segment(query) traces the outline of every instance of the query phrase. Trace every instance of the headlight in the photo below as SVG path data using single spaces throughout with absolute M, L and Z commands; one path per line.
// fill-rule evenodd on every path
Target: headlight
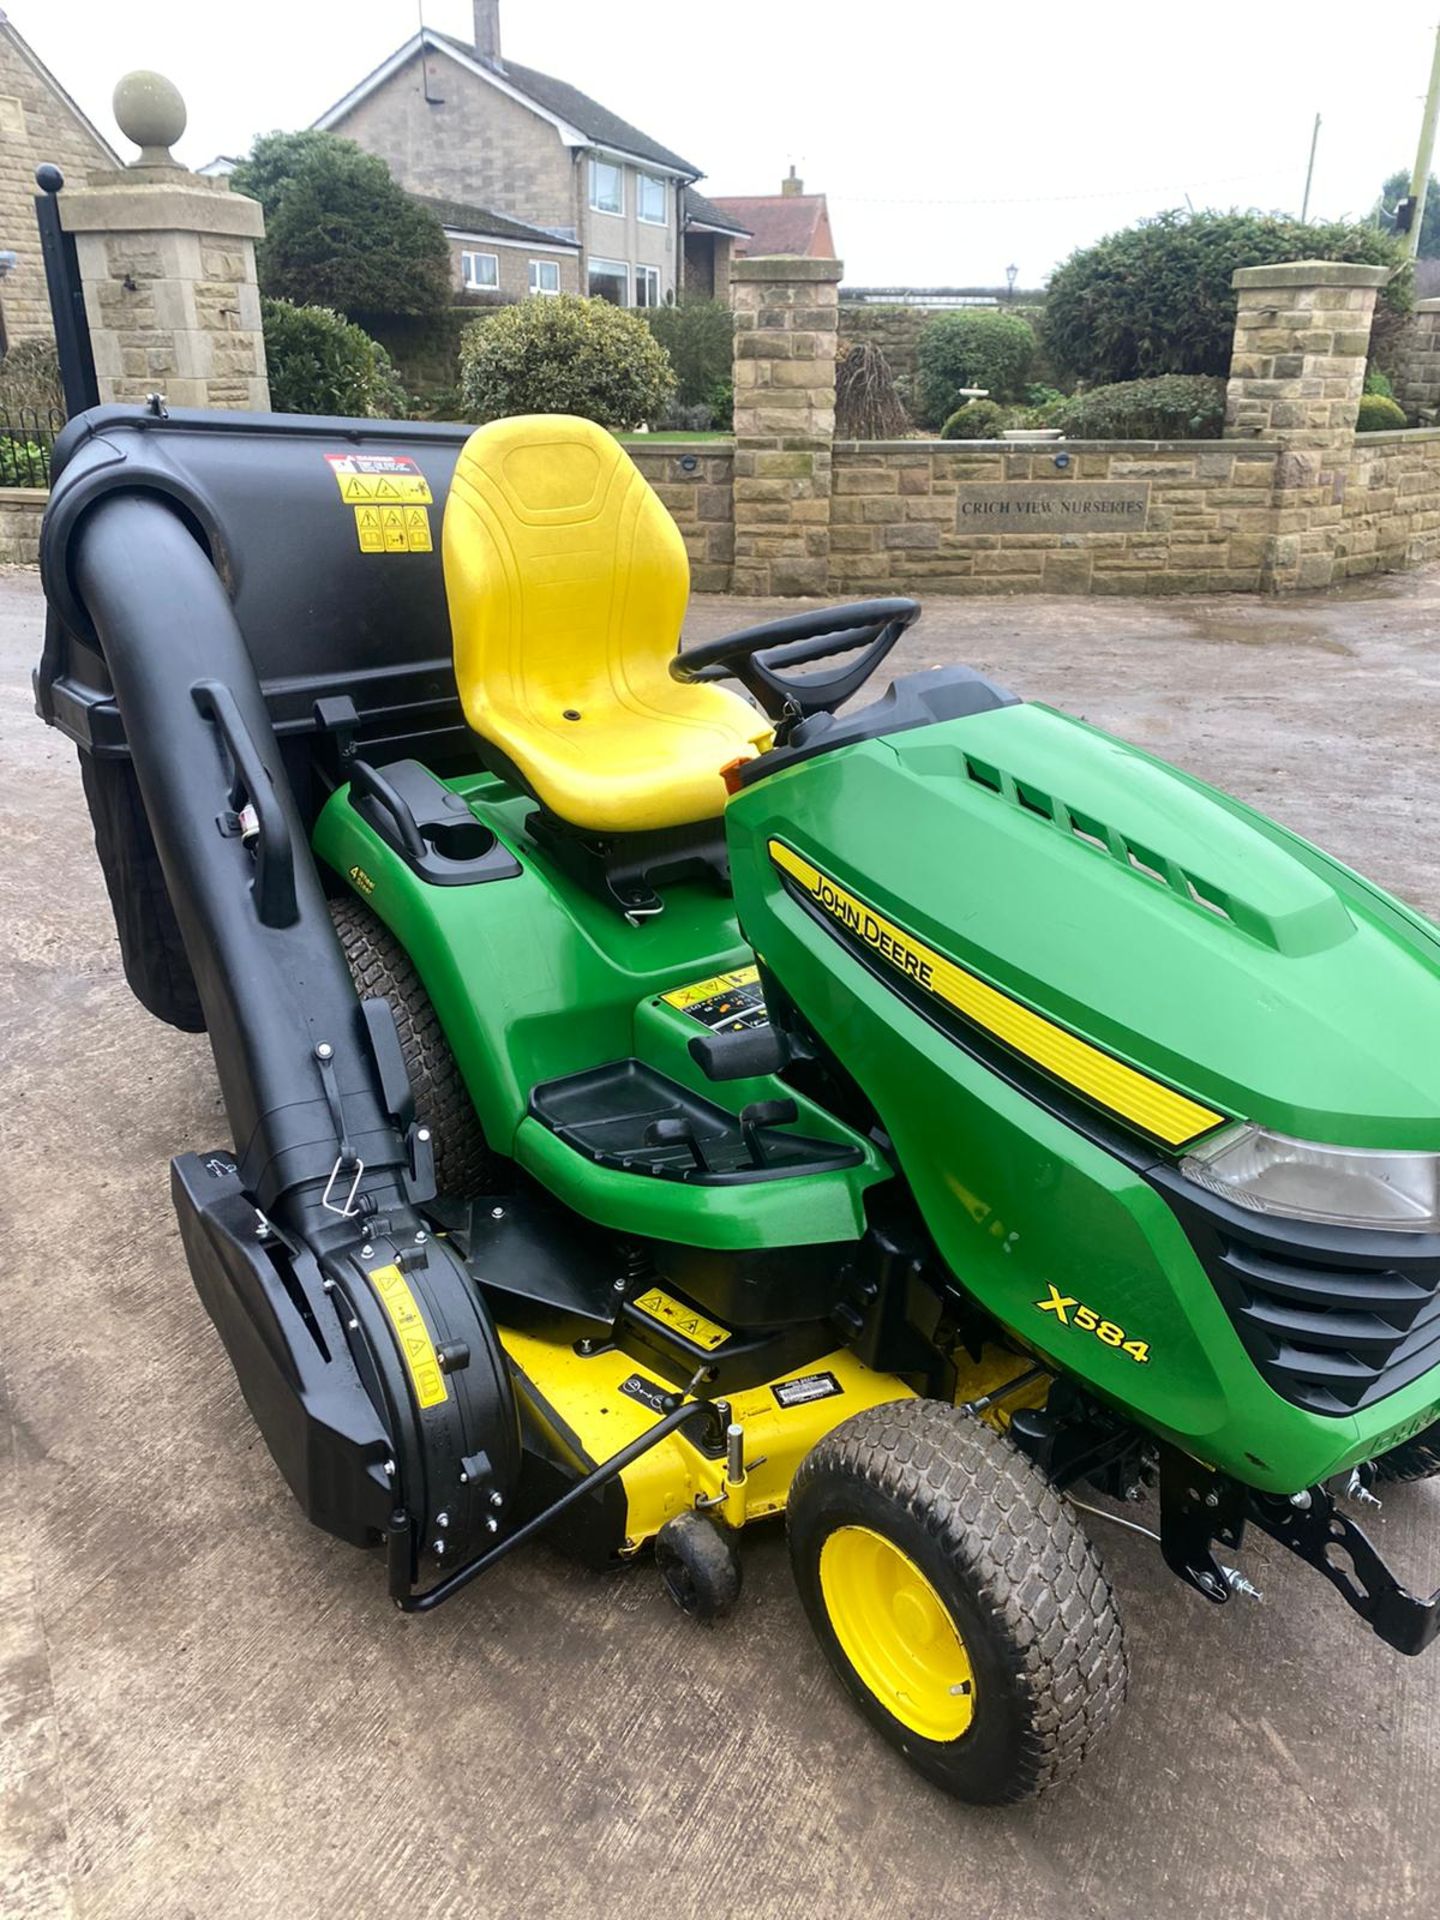
M 1190 1152 L 1180 1163 L 1182 1173 L 1195 1183 L 1240 1206 L 1264 1213 L 1357 1227 L 1430 1232 L 1440 1230 L 1440 1155 L 1427 1152 L 1356 1149 L 1306 1142 L 1248 1124 L 1234 1127 Z

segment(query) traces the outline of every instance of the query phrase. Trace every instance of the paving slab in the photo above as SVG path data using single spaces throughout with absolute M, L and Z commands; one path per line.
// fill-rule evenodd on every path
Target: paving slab
M 1127 1617 L 1134 1679 L 1125 1721 L 1077 1782 L 1030 1809 L 983 1813 L 955 1806 L 914 1777 L 853 1715 L 807 1635 L 777 1534 L 746 1542 L 746 1597 L 732 1623 L 705 1632 L 674 1614 L 647 1568 L 596 1577 L 540 1547 L 517 1556 L 432 1619 L 402 1621 L 386 1602 L 381 1566 L 308 1527 L 271 1464 L 187 1274 L 167 1191 L 167 1157 L 227 1137 L 206 1044 L 150 1021 L 125 989 L 71 746 L 33 719 L 29 682 L 43 617 L 34 574 L 0 575 L 0 1448 L 0 1911 L 7 1919 L 482 1920 L 486 1916 L 938 1916 L 985 1920 L 1153 1920 L 1166 1915 L 1427 1917 L 1440 1894 L 1440 1653 L 1406 1662 L 1369 1637 L 1322 1581 L 1260 1542 L 1245 1560 L 1266 1601 L 1210 1608 L 1167 1575 L 1148 1541 L 1095 1523 Z M 1152 749 L 1269 811 L 1433 914 L 1439 914 L 1440 575 L 1291 601 L 935 601 L 896 657 L 900 668 L 963 659 Z M 1440 1486 L 1394 1490 L 1374 1527 L 1388 1556 L 1426 1589 L 1440 1580 Z M 707 597 L 691 609 L 694 639 L 795 608 Z

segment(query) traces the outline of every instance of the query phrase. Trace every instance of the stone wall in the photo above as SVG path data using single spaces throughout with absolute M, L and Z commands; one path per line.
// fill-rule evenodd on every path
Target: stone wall
M 51 338 L 53 333 L 34 205 L 36 168 L 46 161 L 58 165 L 67 176 L 78 180 L 89 169 L 116 165 L 116 158 L 0 13 L 0 248 L 16 252 L 17 264 L 0 282 L 0 309 L 5 335 L 11 343 L 32 337 Z
M 1394 381 L 1397 401 L 1411 414 L 1440 407 L 1440 299 L 1418 300 L 1396 341 Z
M 1342 578 L 1415 567 L 1440 560 L 1440 429 L 1358 435 L 1344 477 L 1341 523 L 1335 537 L 1335 577 Z
M 37 565 L 41 522 L 49 497 L 48 490 L 0 487 L 0 565 Z
M 861 341 L 876 345 L 884 354 L 894 377 L 908 381 L 917 372 L 917 351 L 919 336 L 927 322 L 938 315 L 967 310 L 953 305 L 935 308 L 897 303 L 848 301 L 842 298 L 839 304 L 839 341 L 842 346 Z M 1017 304 L 993 309 L 1020 314 L 1034 325 L 1041 309 Z M 1045 378 L 1043 370 L 1034 373 L 1036 380 Z
M 721 592 L 729 590 L 735 543 L 733 492 L 734 449 L 727 445 L 629 441 L 626 450 L 655 488 L 682 532 L 690 559 L 692 590 Z
M 829 588 L 840 595 L 906 591 L 987 594 L 1027 591 L 1105 594 L 1259 590 L 1266 565 L 1278 448 L 1261 444 L 1118 442 L 1020 448 L 987 442 L 836 443 Z

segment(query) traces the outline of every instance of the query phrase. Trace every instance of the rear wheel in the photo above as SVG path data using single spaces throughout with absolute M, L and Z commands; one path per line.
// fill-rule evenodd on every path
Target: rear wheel
M 1097 1555 L 1054 1490 L 1008 1440 L 955 1408 L 916 1399 L 871 1409 L 835 1429 L 802 1463 L 790 1493 L 787 1523 L 795 1577 L 813 1628 L 832 1665 L 868 1720 L 923 1774 L 958 1797 L 976 1803 L 1009 1803 L 1037 1794 L 1072 1773 L 1119 1713 L 1127 1674 L 1120 1620 Z
M 1373 1463 L 1377 1480 L 1392 1483 L 1413 1482 L 1440 1474 L 1440 1421 L 1437 1421 L 1401 1445 L 1378 1457 Z
M 467 1197 L 497 1189 L 503 1182 L 496 1157 L 491 1153 L 437 1015 L 403 947 L 379 918 L 359 901 L 349 896 L 329 902 L 333 922 L 360 997 L 386 997 L 392 1008 L 420 1119 L 430 1128 L 435 1153 L 437 1184 L 441 1196 Z

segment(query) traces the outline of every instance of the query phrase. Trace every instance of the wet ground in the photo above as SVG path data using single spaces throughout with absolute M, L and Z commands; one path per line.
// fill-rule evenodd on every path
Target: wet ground
M 150 1022 L 125 990 L 71 747 L 32 719 L 29 686 L 42 618 L 34 575 L 0 576 L 0 1352 L 5 1400 L 0 1412 L 0 1914 L 111 1920 L 341 1920 L 623 1915 L 968 1916 L 976 1920 L 1154 1920 L 1167 1915 L 1429 1917 L 1440 1894 L 1440 1653 L 1405 1662 L 1369 1636 L 1319 1578 L 1260 1544 L 1245 1561 L 1266 1602 L 1211 1609 L 1164 1574 L 1148 1542 L 1095 1523 L 1128 1618 L 1133 1691 L 1121 1729 L 1072 1786 L 1030 1809 L 984 1814 L 953 1806 L 918 1780 L 854 1718 L 808 1638 L 777 1536 L 747 1542 L 745 1600 L 731 1624 L 706 1633 L 672 1612 L 647 1569 L 600 1579 L 541 1549 L 520 1555 L 428 1622 L 398 1620 L 385 1600 L 380 1567 L 307 1527 L 270 1463 L 186 1273 L 167 1193 L 167 1157 L 226 1139 L 206 1045 Z M 934 601 L 899 665 L 963 659 L 1149 747 L 1262 807 L 1439 915 L 1440 575 L 1300 601 Z M 1394 1491 L 1374 1529 L 1393 1562 L 1427 1587 L 1440 1580 L 1440 1486 Z M 713 599 L 692 610 L 695 638 L 794 608 Z

